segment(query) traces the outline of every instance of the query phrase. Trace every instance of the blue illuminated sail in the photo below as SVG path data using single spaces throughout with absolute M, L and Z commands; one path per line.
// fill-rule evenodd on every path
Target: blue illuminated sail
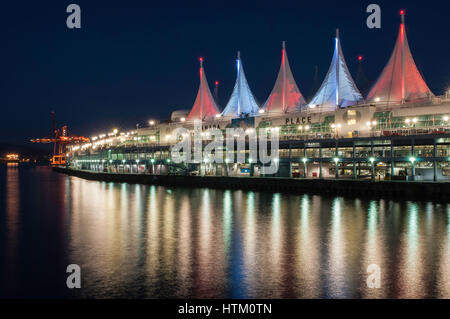
M 259 107 L 251 91 L 247 82 L 240 58 L 240 55 L 238 51 L 237 66 L 237 76 L 235 85 L 229 101 L 228 102 L 222 113 L 223 116 L 229 116 L 238 117 L 248 115 L 252 116 L 257 115 L 259 111 Z
M 331 64 L 327 74 L 321 86 L 309 104 L 308 107 L 318 107 L 325 110 L 334 110 L 337 108 L 341 108 L 357 104 L 364 100 L 352 78 L 346 64 L 340 43 L 339 34 L 337 29 L 335 41 L 335 48 Z

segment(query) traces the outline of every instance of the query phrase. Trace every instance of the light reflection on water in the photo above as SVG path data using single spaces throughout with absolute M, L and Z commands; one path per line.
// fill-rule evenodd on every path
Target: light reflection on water
M 0 235 L 1 279 L 8 284 L 0 287 L 0 296 L 122 297 L 137 297 L 158 298 L 168 297 L 297 298 L 416 298 L 429 297 L 450 298 L 450 205 L 441 203 L 343 198 L 303 194 L 266 193 L 236 190 L 168 188 L 154 186 L 95 182 L 53 173 L 46 168 L 30 169 L 2 167 L 0 171 L 1 182 Z M 74 293 L 65 289 L 65 264 L 78 263 L 82 270 L 82 289 Z M 368 289 L 366 266 L 376 263 L 381 269 L 381 288 Z M 43 276 L 39 281 L 27 270 L 27 265 L 37 261 L 33 270 Z M 39 283 L 41 288 L 29 289 Z

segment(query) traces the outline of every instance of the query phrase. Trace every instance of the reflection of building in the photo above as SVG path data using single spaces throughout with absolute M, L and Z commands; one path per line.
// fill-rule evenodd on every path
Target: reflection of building
M 246 164 L 227 163 L 217 164 L 204 162 L 186 165 L 171 164 L 170 149 L 177 142 L 174 129 L 184 127 L 194 134 L 194 120 L 202 120 L 202 135 L 205 142 L 210 140 L 206 131 L 213 128 L 223 130 L 230 127 L 241 127 L 247 130 L 265 128 L 277 130 L 280 136 L 280 147 L 278 176 L 336 177 L 371 178 L 384 178 L 447 179 L 450 174 L 448 162 L 450 151 L 449 95 L 437 97 L 430 91 L 416 67 L 407 41 L 402 12 L 402 22 L 392 56 L 364 101 L 347 68 L 337 31 L 331 65 L 322 84 L 311 101 L 307 104 L 293 77 L 287 58 L 286 50 L 283 43 L 281 66 L 274 87 L 264 105 L 260 109 L 247 83 L 239 54 L 237 61 L 237 77 L 233 92 L 224 110 L 220 113 L 208 86 L 202 60 L 200 68 L 200 85 L 194 105 L 186 118 L 177 116 L 169 123 L 150 123 L 149 127 L 112 137 L 96 138 L 95 142 L 71 148 L 72 164 L 80 168 L 117 172 L 172 174 L 258 175 L 262 164 L 250 158 L 246 150 Z

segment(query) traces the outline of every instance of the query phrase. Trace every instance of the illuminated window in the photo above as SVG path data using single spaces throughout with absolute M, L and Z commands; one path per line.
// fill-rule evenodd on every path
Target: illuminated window
M 348 110 L 347 113 L 347 125 L 354 125 L 356 124 L 356 120 L 357 114 L 355 110 Z

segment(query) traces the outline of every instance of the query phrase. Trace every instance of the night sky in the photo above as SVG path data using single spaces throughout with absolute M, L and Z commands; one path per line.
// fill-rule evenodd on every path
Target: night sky
M 144 124 L 151 118 L 167 119 L 173 110 L 190 108 L 194 101 L 198 86 L 198 57 L 204 57 L 206 74 L 212 90 L 215 79 L 220 81 L 220 105 L 223 110 L 234 84 L 236 51 L 240 50 L 244 69 L 251 89 L 260 104 L 265 101 L 275 81 L 280 63 L 281 40 L 286 40 L 288 56 L 294 76 L 301 91 L 308 98 L 311 94 L 314 66 L 318 65 L 320 82 L 327 71 L 332 57 L 335 28 L 339 27 L 344 55 L 351 73 L 356 78 L 357 56 L 364 55 L 364 71 L 372 81 L 377 78 L 392 52 L 399 25 L 399 9 L 405 8 L 408 38 L 414 58 L 434 94 L 442 94 L 450 85 L 449 1 L 268 1 L 179 1 L 110 1 L 76 0 L 38 1 L 31 2 L 15 1 L 2 2 L 0 29 L 2 47 L 0 55 L 0 103 L 2 110 L 0 121 L 0 143 L 28 144 L 27 139 L 48 136 L 51 130 L 50 111 L 55 110 L 58 125 L 68 124 L 71 133 L 91 136 L 115 129 L 131 129 L 138 123 Z M 81 6 L 82 29 L 68 29 L 66 25 L 66 6 L 74 2 Z M 367 29 L 365 8 L 372 2 L 381 5 L 381 29 Z

